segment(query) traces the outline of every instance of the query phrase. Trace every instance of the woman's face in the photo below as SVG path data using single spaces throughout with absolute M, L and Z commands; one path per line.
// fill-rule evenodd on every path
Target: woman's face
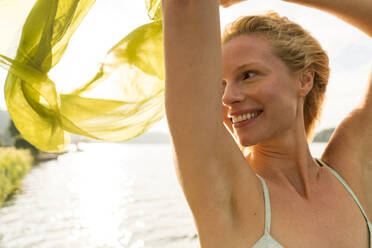
M 283 61 L 273 54 L 272 49 L 267 40 L 257 35 L 241 35 L 225 43 L 222 48 L 223 72 L 223 77 L 224 91 L 222 99 L 224 112 L 224 123 L 239 141 L 242 146 L 251 146 L 267 140 L 282 138 L 292 129 L 298 114 L 298 95 L 297 90 L 298 76 L 290 71 Z

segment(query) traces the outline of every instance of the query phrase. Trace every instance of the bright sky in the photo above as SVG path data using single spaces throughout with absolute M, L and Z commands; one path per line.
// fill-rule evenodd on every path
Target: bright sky
M 250 0 L 226 9 L 221 9 L 221 27 L 242 15 L 261 13 L 267 10 L 274 10 L 299 23 L 313 34 L 320 42 L 330 56 L 331 76 L 328 88 L 321 122 L 317 130 L 337 125 L 360 100 L 368 84 L 369 71 L 371 67 L 372 49 L 372 39 L 356 29 L 334 17 L 316 10 L 275 0 Z M 138 26 L 149 22 L 145 8 L 145 0 L 98 0 L 71 40 L 70 45 L 63 59 L 51 72 L 50 76 L 56 83 L 58 89 L 62 92 L 67 92 L 87 82 L 97 71 L 99 62 L 103 60 L 107 51 L 127 34 Z M 152 127 L 153 131 L 167 132 L 166 121 L 164 120 Z M 3 90 L 6 74 L 5 70 L 0 69 L 0 86 Z M 3 93 L 1 89 L 0 100 L 0 108 L 5 109 Z

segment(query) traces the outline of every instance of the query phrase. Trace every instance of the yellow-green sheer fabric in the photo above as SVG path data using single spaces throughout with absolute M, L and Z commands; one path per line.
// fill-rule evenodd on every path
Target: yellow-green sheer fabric
M 161 0 L 146 0 L 149 18 L 153 21 L 140 27 L 123 39 L 110 50 L 95 77 L 84 85 L 70 94 L 58 94 L 54 82 L 48 77 L 48 73 L 61 59 L 68 45 L 69 40 L 94 3 L 94 0 L 0 0 L 0 28 L 2 35 L 7 34 L 0 42 L 0 65 L 9 71 L 5 84 L 4 92 L 8 110 L 16 126 L 24 138 L 40 149 L 46 151 L 62 151 L 69 142 L 68 132 L 92 138 L 109 141 L 124 141 L 137 136 L 149 129 L 153 124 L 164 117 L 164 70 L 162 41 Z M 106 99 L 102 92 L 109 89 L 115 91 L 115 99 Z M 18 44 L 13 44 L 17 38 L 17 33 L 21 33 Z

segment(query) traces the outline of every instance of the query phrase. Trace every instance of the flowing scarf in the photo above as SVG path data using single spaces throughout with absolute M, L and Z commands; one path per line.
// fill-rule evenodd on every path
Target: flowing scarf
M 146 0 L 146 5 L 151 22 L 136 29 L 114 46 L 110 50 L 96 75 L 81 87 L 76 89 L 70 94 L 59 94 L 56 89 L 55 83 L 48 77 L 48 73 L 61 59 L 74 32 L 95 2 L 94 0 L 0 0 L 0 28 L 6 36 L 0 39 L 0 65 L 8 71 L 4 91 L 8 111 L 17 128 L 25 139 L 38 148 L 44 151 L 63 151 L 70 140 L 69 132 L 95 139 L 109 141 L 124 141 L 135 137 L 143 133 L 164 116 L 164 71 L 163 44 L 161 15 L 161 0 Z M 103 89 L 115 91 L 115 99 L 107 99 L 102 95 Z M 21 34 L 17 45 L 14 40 L 17 33 Z M 16 54 L 10 54 L 13 49 Z

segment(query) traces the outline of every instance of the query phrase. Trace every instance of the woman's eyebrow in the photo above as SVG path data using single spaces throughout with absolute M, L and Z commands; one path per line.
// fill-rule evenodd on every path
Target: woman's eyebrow
M 237 68 L 235 70 L 236 72 L 240 71 L 246 67 L 251 66 L 259 66 L 260 64 L 256 62 L 249 62 L 251 63 L 246 63 L 242 65 L 241 65 Z

